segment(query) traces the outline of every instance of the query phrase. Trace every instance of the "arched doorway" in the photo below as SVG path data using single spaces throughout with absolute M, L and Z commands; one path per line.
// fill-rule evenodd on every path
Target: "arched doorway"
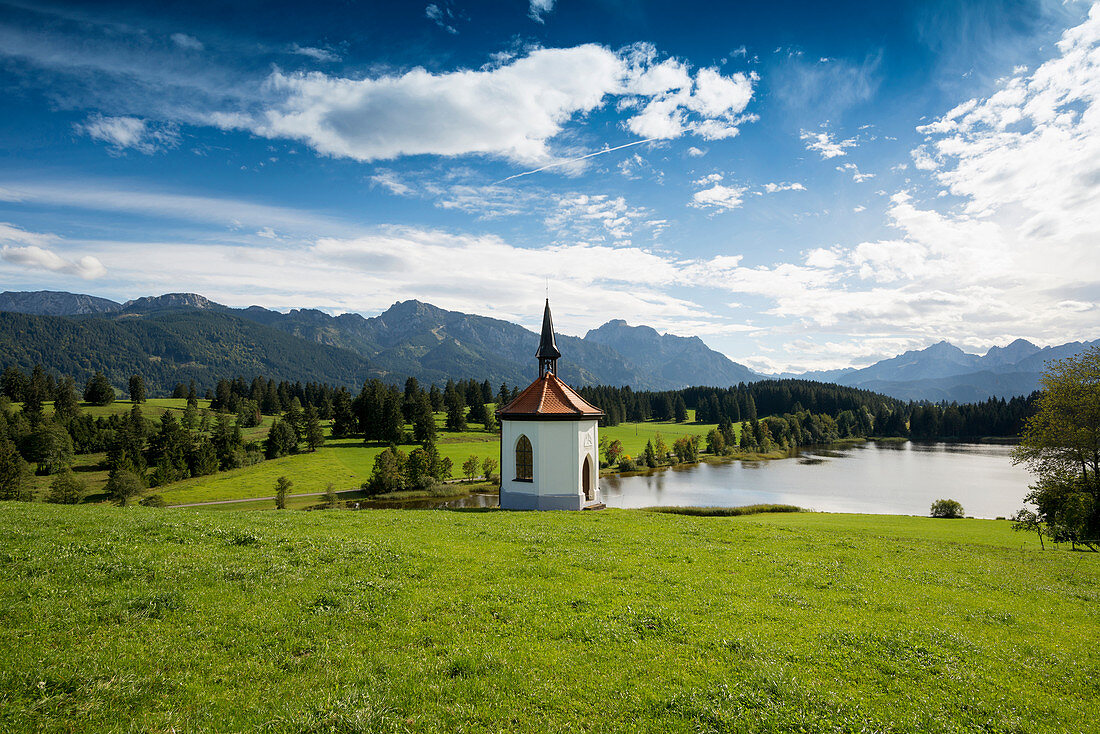
M 586 501 L 593 501 L 595 498 L 592 475 L 592 464 L 590 456 L 586 456 L 582 468 L 582 487 L 584 495 Z

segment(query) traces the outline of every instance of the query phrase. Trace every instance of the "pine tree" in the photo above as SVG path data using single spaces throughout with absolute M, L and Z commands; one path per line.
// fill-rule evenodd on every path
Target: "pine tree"
M 333 404 L 333 416 L 332 433 L 333 437 L 345 437 L 356 433 L 357 425 L 350 395 L 346 390 L 341 389 L 336 394 Z
M 61 379 L 56 387 L 54 403 L 54 413 L 55 419 L 67 422 L 78 415 L 80 411 L 79 400 L 73 378 L 66 376 Z
M 313 405 L 308 405 L 305 411 L 304 420 L 304 436 L 306 444 L 310 451 L 314 451 L 324 444 L 324 432 L 316 411 Z
M 93 405 L 100 406 L 104 406 L 113 402 L 115 398 L 114 390 L 105 376 L 97 371 L 86 385 L 84 393 L 84 400 Z
M 30 501 L 33 497 L 29 467 L 17 450 L 15 444 L 7 437 L 6 433 L 0 433 L 0 500 L 15 500 Z
M 688 412 L 686 404 L 683 398 L 682 394 L 678 394 L 674 406 L 674 420 L 678 423 L 683 423 L 687 421 L 688 417 Z
M 413 423 L 414 438 L 418 443 L 434 442 L 436 435 L 436 427 L 434 414 L 427 394 L 422 391 L 417 397 L 414 407 L 412 423 Z
M 129 379 L 129 388 L 130 400 L 135 403 L 142 403 L 146 401 L 146 390 L 143 377 L 139 374 L 133 374 Z
M 466 420 L 466 406 L 465 401 L 460 392 L 457 390 L 453 381 L 448 381 L 444 395 L 444 401 L 446 408 L 446 426 L 448 430 L 455 431 L 464 431 L 467 429 Z

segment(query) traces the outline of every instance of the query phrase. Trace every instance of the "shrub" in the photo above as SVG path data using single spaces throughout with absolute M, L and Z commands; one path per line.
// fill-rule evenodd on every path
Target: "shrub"
M 627 455 L 623 455 L 619 460 L 618 467 L 620 471 L 634 471 L 636 467 L 635 463 L 631 456 Z
M 277 480 L 275 490 L 276 488 L 275 500 L 277 509 L 286 509 L 286 500 L 287 494 L 293 483 L 286 476 L 280 476 Z
M 952 499 L 939 499 L 932 503 L 931 510 L 931 517 L 938 518 L 960 518 L 964 517 L 964 511 L 963 506 L 959 502 Z
M 67 469 L 57 474 L 51 483 L 49 491 L 45 498 L 46 502 L 58 504 L 76 504 L 80 502 L 86 491 L 86 486 L 84 482 L 75 476 L 71 470 Z

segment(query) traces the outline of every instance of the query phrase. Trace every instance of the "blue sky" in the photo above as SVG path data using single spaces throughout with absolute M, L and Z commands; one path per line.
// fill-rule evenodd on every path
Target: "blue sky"
M 1021 336 L 1042 344 L 1097 337 L 1100 294 L 1100 8 L 1083 2 L 756 3 L 535 2 L 173 4 L 154 11 L 148 3 L 0 3 L 0 287 L 82 291 L 118 299 L 189 290 L 233 306 L 308 307 L 373 315 L 406 298 L 536 326 L 548 281 L 559 331 L 581 335 L 613 317 L 703 339 L 734 359 L 766 371 L 856 366 L 945 338 L 976 352 Z

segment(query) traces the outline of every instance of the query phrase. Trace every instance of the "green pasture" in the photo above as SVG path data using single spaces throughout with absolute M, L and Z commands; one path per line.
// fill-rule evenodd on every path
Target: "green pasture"
M 0 503 L 0 611 L 0 727 L 3 731 L 514 732 L 901 732 L 1084 734 L 1098 731 L 1100 554 L 1041 549 L 1032 536 L 1012 533 L 1008 522 L 793 513 L 736 517 L 695 517 L 639 511 L 544 513 L 409 511 L 242 512 Z
M 386 447 L 379 445 L 364 445 L 361 439 L 351 438 L 334 439 L 329 435 L 324 446 L 313 452 L 307 451 L 235 470 L 181 481 L 154 490 L 172 504 L 271 496 L 277 477 L 286 476 L 294 482 L 293 493 L 323 492 L 330 482 L 340 490 L 358 487 L 369 478 L 375 457 Z M 695 434 L 704 437 L 716 425 L 693 423 L 695 411 L 689 411 L 689 423 L 659 422 L 630 423 L 601 428 L 601 438 L 621 441 L 627 454 L 637 456 L 642 452 L 646 443 L 660 433 L 669 448 L 679 436 Z M 471 423 L 467 432 L 444 431 L 445 415 L 437 412 L 438 437 L 437 445 L 441 455 L 452 459 L 455 479 L 462 477 L 461 465 L 470 456 L 499 458 L 500 448 L 498 434 L 485 432 L 481 424 Z M 104 453 L 78 455 L 72 469 L 87 482 L 90 495 L 101 493 L 107 479 Z M 187 405 L 185 399 L 155 398 L 141 404 L 142 414 L 156 425 L 166 409 L 179 416 Z M 129 413 L 133 404 L 129 400 L 121 400 L 106 406 L 82 405 L 82 410 L 95 417 Z M 275 418 L 264 415 L 260 426 L 243 430 L 245 441 L 262 442 Z M 51 477 L 35 477 L 37 493 L 42 497 L 48 487 Z M 415 443 L 399 447 L 407 452 L 417 448 Z M 199 400 L 200 409 L 209 409 L 209 401 Z M 44 412 L 52 414 L 52 403 L 44 403 Z M 211 423 L 217 414 L 210 414 Z

